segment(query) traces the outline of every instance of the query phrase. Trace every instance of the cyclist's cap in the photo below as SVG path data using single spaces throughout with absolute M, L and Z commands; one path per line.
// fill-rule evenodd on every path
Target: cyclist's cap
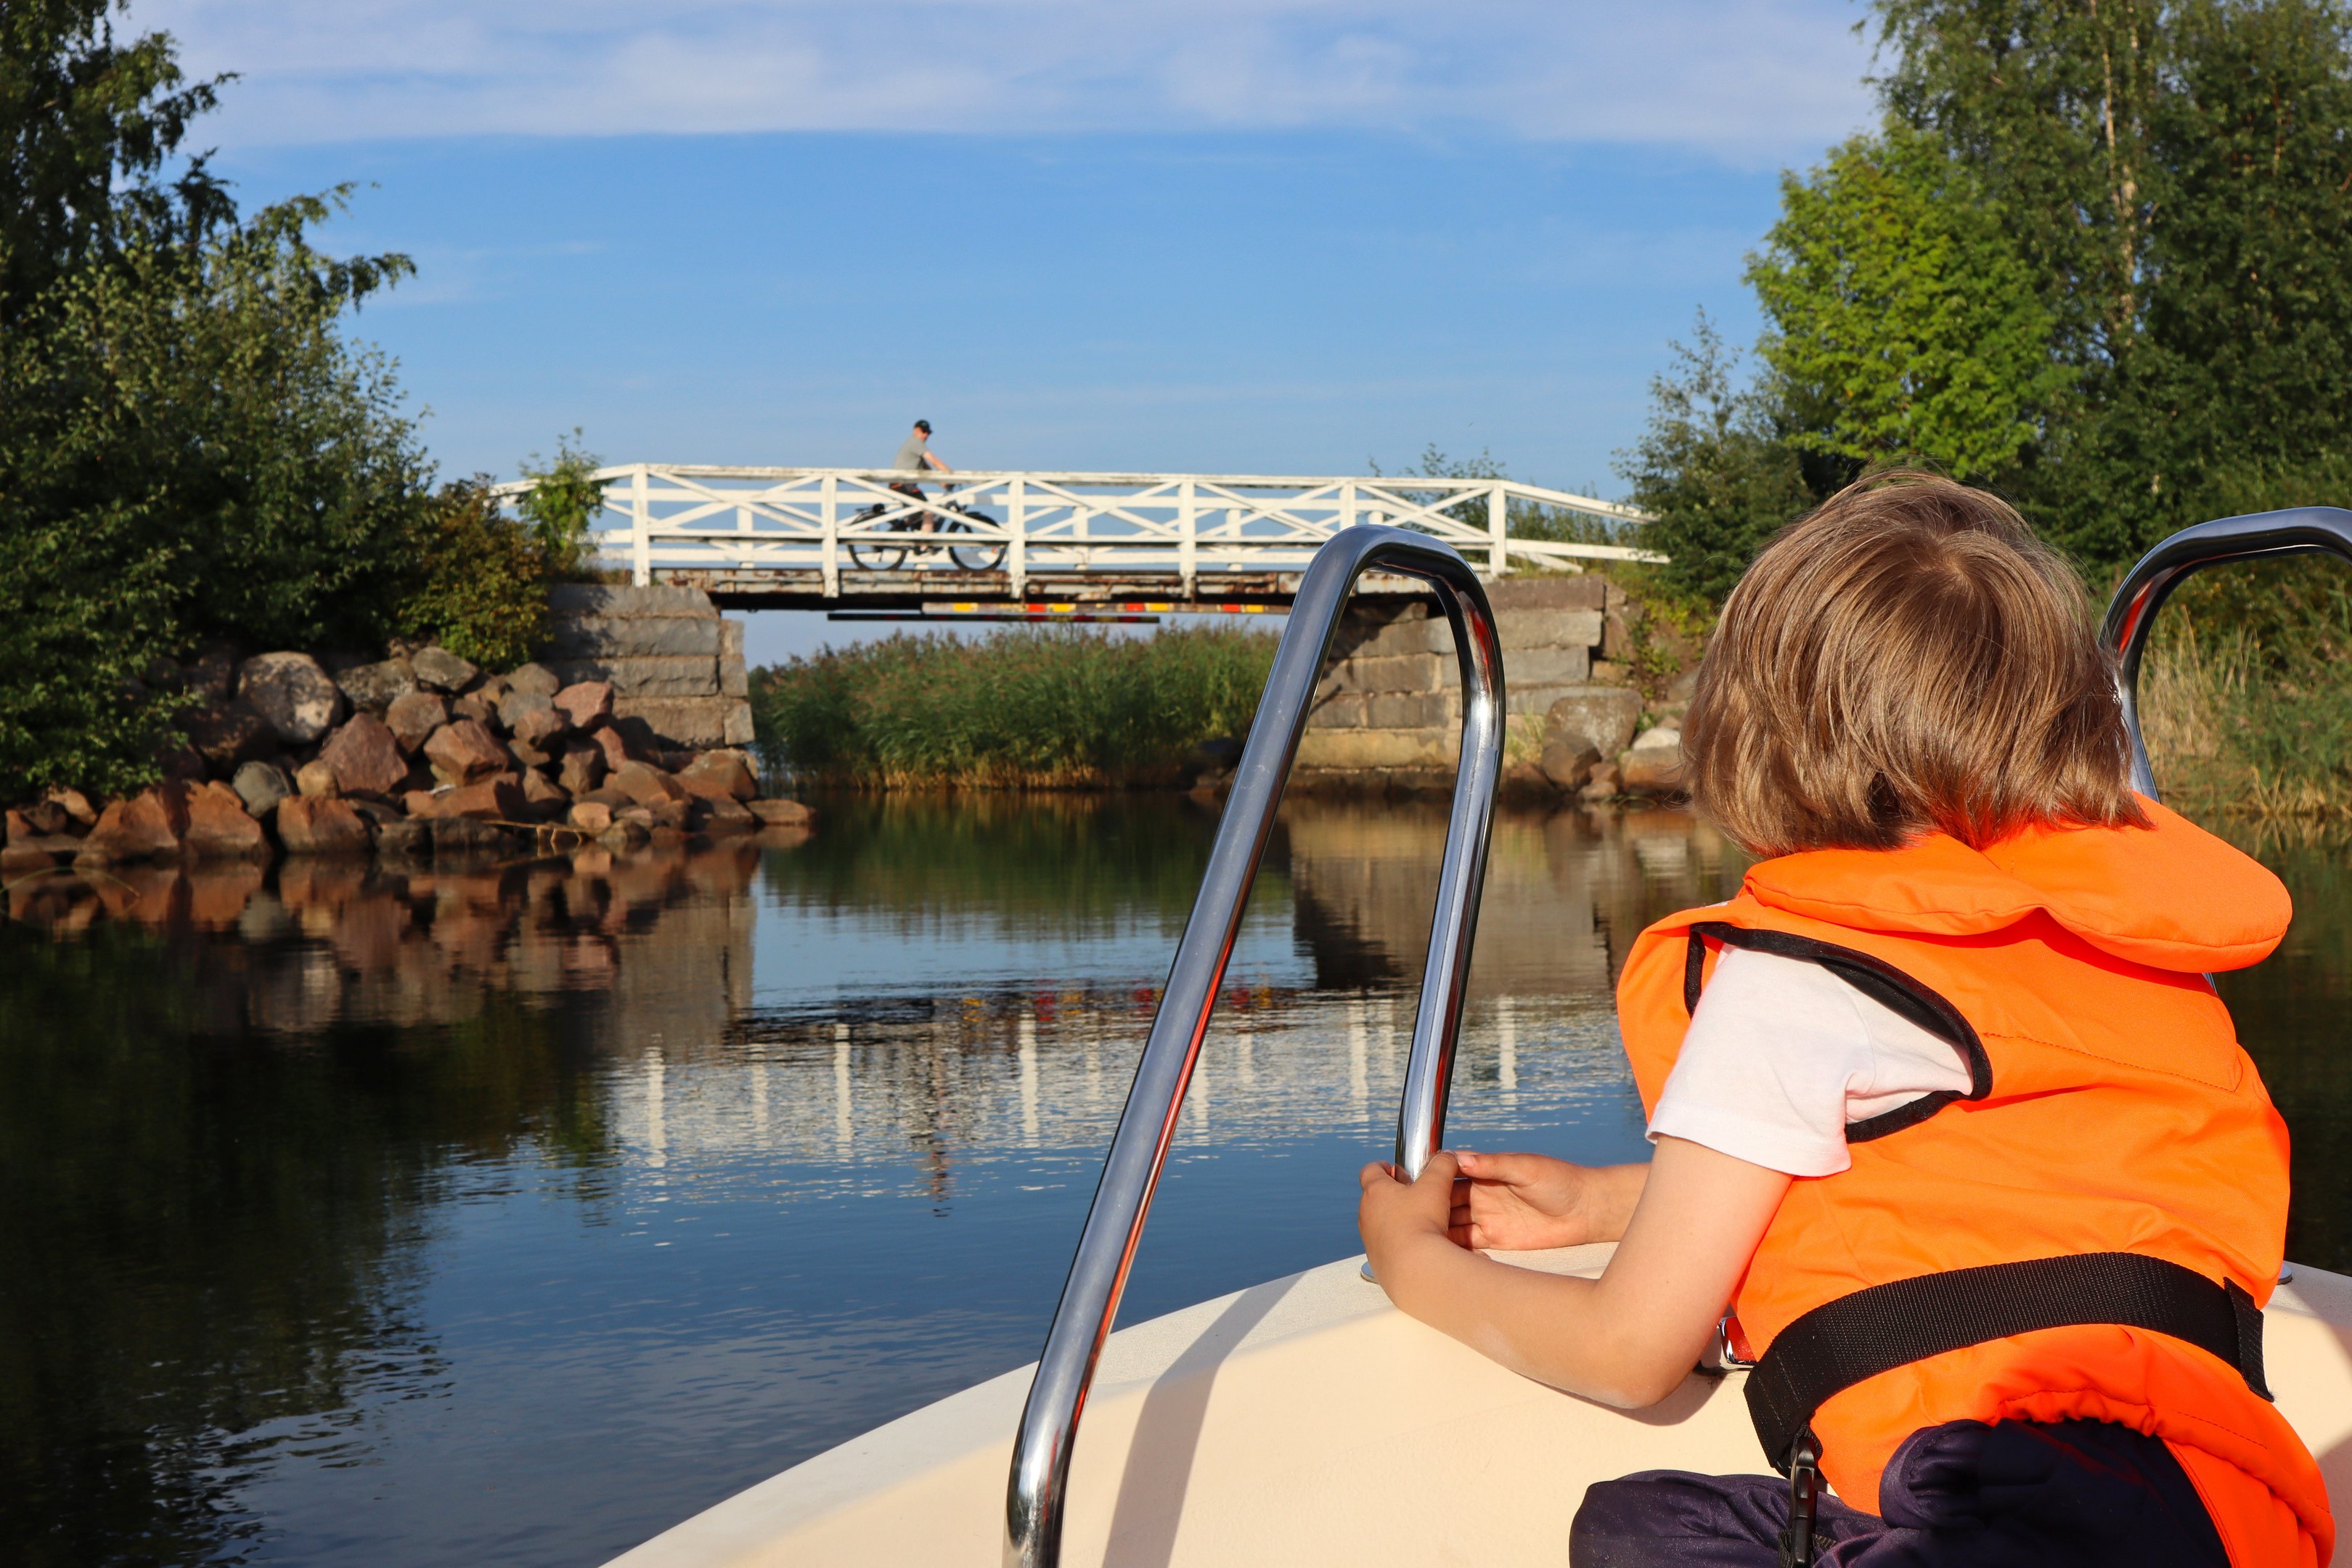
M 913 424 L 913 427 L 920 430 L 927 435 L 931 434 L 932 428 L 929 420 L 918 418 Z

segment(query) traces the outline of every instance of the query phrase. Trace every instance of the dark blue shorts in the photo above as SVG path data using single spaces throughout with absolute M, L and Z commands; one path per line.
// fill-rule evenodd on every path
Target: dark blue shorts
M 1958 1422 L 1916 1433 L 1898 1449 L 1881 1480 L 1882 1516 L 1867 1515 L 1824 1496 L 1818 1512 L 1816 1562 L 1831 1568 L 2229 1568 L 2226 1552 L 2189 1479 L 2162 1441 L 2113 1424 L 2078 1420 L 2053 1424 Z M 1790 1506 L 1789 1481 L 1774 1476 L 1711 1477 L 1675 1471 L 1649 1471 L 1591 1487 L 1572 1525 L 1570 1556 L 1573 1568 L 1773 1568 Z

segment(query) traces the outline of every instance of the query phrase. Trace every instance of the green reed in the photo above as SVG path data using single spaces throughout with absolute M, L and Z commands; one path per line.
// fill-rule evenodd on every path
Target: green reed
M 1204 741 L 1245 734 L 1273 658 L 1276 639 L 1264 633 L 1223 629 L 1167 630 L 1149 638 L 1126 638 L 1074 627 L 1038 627 L 968 639 L 951 634 L 902 635 L 762 668 L 753 677 L 752 699 L 760 744 L 771 763 L 808 782 L 860 787 L 1108 788 L 1173 784 L 1183 775 L 1185 755 Z

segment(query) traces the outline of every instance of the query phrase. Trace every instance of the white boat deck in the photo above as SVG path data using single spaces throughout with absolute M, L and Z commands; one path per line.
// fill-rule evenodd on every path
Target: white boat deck
M 1737 1374 L 1691 1378 L 1664 1404 L 1634 1414 L 1606 1408 L 1523 1379 L 1394 1310 L 1351 1258 L 1123 1329 L 1108 1341 L 1076 1440 L 1062 1561 L 1137 1567 L 1564 1562 L 1569 1526 L 1589 1482 L 1654 1467 L 1723 1473 L 1763 1471 Z M 618 1559 L 613 1568 L 865 1568 L 897 1563 L 998 1568 L 1010 1447 L 1034 1369 L 1024 1367 L 914 1412 L 745 1490 Z M 2267 1308 L 2265 1363 L 2281 1408 L 2318 1457 L 2337 1507 L 2352 1502 L 2352 1278 L 2299 1268 Z M 1596 1274 L 1613 1248 L 1606 1245 L 1499 1258 L 1549 1271 Z

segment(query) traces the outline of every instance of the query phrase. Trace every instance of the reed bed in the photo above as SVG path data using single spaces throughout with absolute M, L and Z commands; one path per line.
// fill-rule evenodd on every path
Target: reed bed
M 1276 638 L 1263 632 L 1164 629 L 1158 637 L 1129 638 L 1073 627 L 1039 627 L 969 639 L 951 634 L 902 635 L 762 668 L 753 676 L 752 700 L 760 743 L 770 764 L 806 784 L 855 788 L 1102 789 L 1173 784 L 1186 777 L 1188 754 L 1206 741 L 1245 735 L 1271 663 Z
M 2190 583 L 2162 613 L 2142 667 L 2139 687 L 2144 733 L 2157 781 L 2168 801 L 2196 815 L 2273 820 L 2352 816 L 2352 596 L 2342 567 L 2332 561 L 2307 561 L 2218 570 Z

